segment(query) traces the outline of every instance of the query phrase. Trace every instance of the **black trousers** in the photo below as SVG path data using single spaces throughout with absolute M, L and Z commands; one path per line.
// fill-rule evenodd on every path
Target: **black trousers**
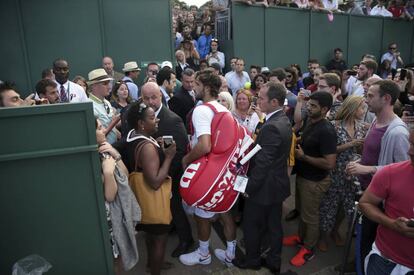
M 191 227 L 189 223 L 188 218 L 183 208 L 182 203 L 182 199 L 179 192 L 179 182 L 173 182 L 172 187 L 172 195 L 170 207 L 173 219 L 172 222 L 174 224 L 180 243 L 185 242 L 190 242 L 193 240 L 192 235 Z
M 368 219 L 367 217 L 363 216 L 362 219 L 361 239 L 360 250 L 361 256 L 361 260 L 360 258 L 362 268 L 364 271 L 364 265 L 366 256 L 367 256 L 372 249 L 372 245 L 375 241 L 378 224 Z
M 281 221 L 282 211 L 282 202 L 269 205 L 261 205 L 251 201 L 252 200 L 246 198 L 243 216 L 243 229 L 246 251 L 246 262 L 253 265 L 259 265 L 261 262 L 260 255 L 260 251 L 262 240 L 262 238 L 269 237 L 270 250 L 267 256 L 266 261 L 269 266 L 276 268 L 280 268 L 281 264 L 281 256 L 283 232 Z

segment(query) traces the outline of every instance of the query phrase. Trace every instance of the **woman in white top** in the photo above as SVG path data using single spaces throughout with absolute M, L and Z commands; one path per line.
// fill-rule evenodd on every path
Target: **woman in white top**
M 250 91 L 246 89 L 240 89 L 237 93 L 235 99 L 235 110 L 232 112 L 234 117 L 238 120 L 239 123 L 244 126 L 253 134 L 257 125 L 260 121 L 263 116 L 256 104 L 252 104 L 253 101 L 253 97 Z
M 206 57 L 208 64 L 210 67 L 213 63 L 217 63 L 220 65 L 221 71 L 224 69 L 225 63 L 225 56 L 223 52 L 218 51 L 219 43 L 218 44 L 218 39 L 214 38 L 211 41 L 211 47 L 210 45 L 211 51 Z

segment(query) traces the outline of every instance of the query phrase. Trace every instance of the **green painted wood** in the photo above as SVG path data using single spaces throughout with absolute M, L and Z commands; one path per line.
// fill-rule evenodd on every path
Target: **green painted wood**
M 291 10 L 287 8 L 268 8 L 266 11 L 266 29 L 265 40 L 266 65 L 270 68 L 281 67 L 286 67 L 293 63 L 297 63 L 303 66 L 307 63 L 307 55 L 308 47 L 307 38 L 309 35 L 309 28 L 306 27 L 309 21 L 309 13 L 305 10 L 301 10 L 297 9 Z M 296 24 L 291 24 L 291 18 L 295 18 Z M 303 27 L 297 28 L 298 25 Z
M 10 274 L 12 265 L 18 260 L 32 254 L 38 254 L 51 263 L 53 267 L 47 274 L 113 274 L 113 263 L 105 212 L 103 190 L 96 142 L 94 117 L 91 103 L 83 103 L 17 108 L 0 108 L 0 128 L 5 129 L 0 136 L 0 206 L 2 210 L 4 222 L 0 228 L 0 234 L 5 237 L 0 243 L 0 250 L 4 252 L 0 258 L 0 274 Z
M 344 50 L 344 57 L 346 60 L 347 54 L 346 50 L 348 38 L 348 15 L 338 14 L 334 14 L 334 19 L 331 23 L 328 19 L 328 14 L 326 13 L 311 12 L 312 20 L 311 30 L 310 51 L 310 57 L 318 59 L 324 66 L 333 56 L 333 49 L 338 47 Z
M 248 67 L 253 64 L 261 65 L 265 64 L 265 33 L 264 20 L 265 10 L 260 7 L 251 7 L 244 5 L 238 5 L 236 9 L 234 9 L 232 13 L 233 31 L 234 29 L 233 38 L 234 54 L 238 57 L 245 58 L 245 67 L 248 71 Z
M 334 14 L 334 20 L 330 22 L 326 13 L 292 8 L 276 7 L 265 8 L 260 6 L 251 7 L 238 3 L 232 3 L 233 13 L 233 35 L 234 55 L 244 57 L 247 65 L 256 64 L 272 68 L 285 66 L 295 63 L 301 64 L 302 70 L 306 71 L 307 59 L 316 57 L 324 66 L 333 56 L 333 49 L 339 47 L 344 50 L 344 57 L 349 65 L 359 62 L 362 55 L 366 53 L 374 54 L 379 60 L 381 55 L 386 51 L 388 43 L 392 41 L 397 42 L 406 63 L 414 62 L 414 25 L 410 22 L 387 18 L 360 16 L 344 14 Z
M 381 46 L 382 29 L 383 19 L 378 17 L 350 16 L 350 34 L 349 32 L 350 41 L 349 45 L 350 49 L 348 57 L 348 65 L 356 64 L 360 62 L 362 56 L 367 53 L 375 55 L 379 61 L 379 59 L 382 51 Z
M 129 61 L 135 60 L 139 63 L 144 60 L 172 60 L 173 56 L 171 27 L 170 5 L 169 1 L 161 0 L 98 0 L 94 1 L 72 0 L 39 0 L 35 1 L 25 0 L 5 0 L 0 2 L 0 13 L 2 20 L 0 30 L 8 36 L 0 45 L 0 79 L 16 81 L 21 94 L 25 95 L 34 90 L 34 86 L 40 78 L 42 70 L 52 66 L 52 62 L 57 58 L 64 58 L 68 60 L 70 67 L 70 80 L 76 75 L 87 77 L 88 72 L 101 66 L 101 60 L 104 55 L 109 55 L 113 57 L 116 71 L 121 71 L 123 64 Z

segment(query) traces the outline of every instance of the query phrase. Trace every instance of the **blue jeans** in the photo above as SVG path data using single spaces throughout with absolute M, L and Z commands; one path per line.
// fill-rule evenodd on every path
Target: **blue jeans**
M 391 274 L 392 270 L 395 268 L 396 264 L 376 254 L 372 254 L 369 258 L 367 267 L 367 271 L 366 275 L 387 275 Z

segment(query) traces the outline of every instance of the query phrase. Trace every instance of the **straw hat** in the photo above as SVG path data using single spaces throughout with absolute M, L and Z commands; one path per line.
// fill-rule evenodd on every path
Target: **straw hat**
M 133 61 L 125 63 L 123 68 L 122 71 L 125 72 L 137 71 L 141 71 L 142 70 L 138 67 L 137 62 Z
M 103 68 L 99 68 L 91 71 L 88 73 L 88 83 L 86 84 L 90 85 L 98 83 L 112 80 L 113 78 L 110 77 Z

